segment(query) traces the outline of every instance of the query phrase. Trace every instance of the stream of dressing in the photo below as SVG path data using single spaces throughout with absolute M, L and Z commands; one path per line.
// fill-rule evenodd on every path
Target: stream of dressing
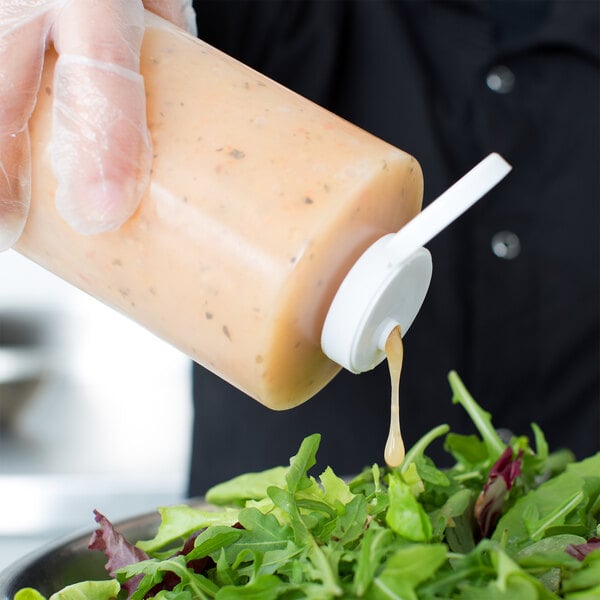
M 400 326 L 394 328 L 388 337 L 385 348 L 390 373 L 391 385 L 391 412 L 390 427 L 384 453 L 385 462 L 391 467 L 397 467 L 403 462 L 405 455 L 405 449 L 400 428 L 399 405 L 399 384 L 403 358 L 403 345 Z

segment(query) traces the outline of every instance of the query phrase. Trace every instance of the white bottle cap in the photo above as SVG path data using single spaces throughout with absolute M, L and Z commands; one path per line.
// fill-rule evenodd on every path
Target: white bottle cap
M 352 372 L 359 373 L 372 369 L 385 358 L 384 348 L 388 336 L 394 327 L 399 325 L 403 336 L 409 328 L 424 301 L 431 280 L 432 268 L 431 256 L 423 246 L 464 212 L 507 175 L 512 167 L 495 152 L 484 159 L 395 234 L 389 234 L 379 239 L 366 250 L 346 276 L 336 294 L 327 315 L 321 337 L 322 349 L 328 357 Z

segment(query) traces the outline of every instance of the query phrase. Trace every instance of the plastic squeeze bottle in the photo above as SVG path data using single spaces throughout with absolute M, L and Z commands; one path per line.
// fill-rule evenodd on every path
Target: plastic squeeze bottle
M 151 181 L 136 213 L 118 231 L 89 236 L 77 234 L 61 219 L 54 206 L 55 187 L 49 150 L 54 56 L 51 50 L 46 58 L 40 97 L 30 125 L 32 152 L 32 203 L 26 229 L 14 249 L 136 321 L 257 400 L 273 409 L 286 409 L 305 401 L 329 382 L 342 367 L 321 350 L 321 331 L 337 289 L 364 250 L 384 235 L 397 231 L 420 211 L 423 185 L 421 171 L 416 159 L 339 118 L 149 13 L 140 64 L 147 91 L 147 112 L 154 153 Z

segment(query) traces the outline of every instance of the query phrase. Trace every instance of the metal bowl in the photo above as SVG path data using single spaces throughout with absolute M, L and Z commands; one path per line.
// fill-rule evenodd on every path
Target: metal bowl
M 87 580 L 100 580 L 109 578 L 104 566 L 107 560 L 102 552 L 89 550 L 88 545 L 93 531 L 86 531 L 57 541 L 27 555 L 14 563 L 0 574 L 0 600 L 12 600 L 18 590 L 25 587 L 35 588 L 47 598 L 67 585 Z M 160 516 L 157 511 L 115 523 L 115 529 L 125 536 L 132 543 L 154 537 L 160 524 Z M 201 499 L 186 502 L 197 508 L 210 509 Z
M 43 547 L 15 562 L 0 574 L 0 600 L 12 600 L 17 591 L 24 587 L 33 587 L 47 597 L 66 586 L 80 581 L 108 579 L 108 575 L 104 567 L 107 559 L 103 553 L 89 550 L 88 545 L 91 535 L 91 530 L 84 534 L 78 534 Z M 161 521 L 157 511 L 115 524 L 116 529 L 131 541 L 153 538 Z

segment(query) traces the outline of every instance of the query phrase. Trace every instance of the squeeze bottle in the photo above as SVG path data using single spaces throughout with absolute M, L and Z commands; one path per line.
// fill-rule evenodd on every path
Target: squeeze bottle
M 421 170 L 414 158 L 321 108 L 148 12 L 140 66 L 147 90 L 147 112 L 154 153 L 151 181 L 136 213 L 117 231 L 89 236 L 77 234 L 59 216 L 54 205 L 55 184 L 49 152 L 54 55 L 51 49 L 47 56 L 37 106 L 30 124 L 32 152 L 32 204 L 26 227 L 14 249 L 126 315 L 268 407 L 283 410 L 305 401 L 327 384 L 342 367 L 321 350 L 321 335 L 325 319 L 338 288 L 363 251 L 382 236 L 397 231 L 420 211 L 423 185 Z

